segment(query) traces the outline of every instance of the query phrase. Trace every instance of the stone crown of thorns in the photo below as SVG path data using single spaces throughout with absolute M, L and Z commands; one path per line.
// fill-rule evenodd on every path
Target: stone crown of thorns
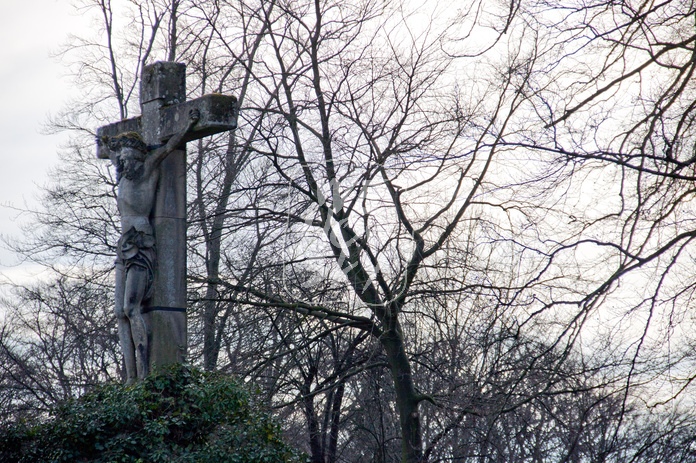
M 137 132 L 125 132 L 108 139 L 108 146 L 110 150 L 117 151 L 125 147 L 136 149 L 144 154 L 148 152 L 147 146 Z

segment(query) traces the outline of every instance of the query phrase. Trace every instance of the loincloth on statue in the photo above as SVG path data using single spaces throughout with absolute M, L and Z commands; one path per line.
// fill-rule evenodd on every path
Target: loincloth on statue
M 157 258 L 155 243 L 155 238 L 153 234 L 137 230 L 132 226 L 127 232 L 122 235 L 118 242 L 117 249 L 117 258 L 116 263 L 123 265 L 126 276 L 129 268 L 135 266 L 143 268 L 147 271 L 147 283 L 144 300 L 151 298 L 153 290 L 154 274 Z

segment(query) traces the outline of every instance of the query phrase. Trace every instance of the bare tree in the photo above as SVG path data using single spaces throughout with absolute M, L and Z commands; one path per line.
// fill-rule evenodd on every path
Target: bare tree
M 369 3 L 344 6 L 330 3 L 269 4 L 263 11 L 267 37 L 260 49 L 266 53 L 264 75 L 257 76 L 256 85 L 266 91 L 257 110 L 269 112 L 254 148 L 271 160 L 279 180 L 300 197 L 300 211 L 272 209 L 274 215 L 287 218 L 287 234 L 301 234 L 310 251 L 301 257 L 325 261 L 326 278 L 342 273 L 352 292 L 346 310 L 333 310 L 311 304 L 291 294 L 272 294 L 251 284 L 238 287 L 254 299 L 360 329 L 379 340 L 391 374 L 400 424 L 404 463 L 423 460 L 419 403 L 433 399 L 418 391 L 402 323 L 409 318 L 409 304 L 416 295 L 427 265 L 432 266 L 455 230 L 469 220 L 475 198 L 484 193 L 488 171 L 496 162 L 499 143 L 511 118 L 525 98 L 516 80 L 525 78 L 523 63 L 496 76 L 500 81 L 488 87 L 487 102 L 465 103 L 449 73 L 456 70 L 458 60 L 442 50 L 442 42 L 461 18 L 451 18 L 451 29 L 423 33 L 398 43 L 390 38 L 395 29 L 408 38 L 409 23 L 402 7 L 388 8 Z M 449 186 L 447 192 L 433 186 L 437 183 Z M 394 24 L 389 17 L 403 17 Z M 292 269 L 294 258 L 284 264 Z M 266 95 L 272 99 L 268 109 Z
M 111 293 L 108 288 L 60 278 L 49 284 L 38 284 L 30 288 L 14 288 L 14 297 L 2 301 L 3 320 L 0 326 L 0 395 L 3 399 L 2 408 L 3 421 L 45 413 L 57 402 L 78 396 L 93 386 L 116 379 L 120 363 L 110 307 Z
M 574 236 L 549 253 L 553 262 L 566 262 L 572 252 L 589 256 L 577 265 L 586 267 L 593 276 L 584 290 L 548 301 L 547 308 L 562 305 L 577 307 L 576 320 L 589 320 L 590 312 L 625 328 L 621 336 L 609 335 L 624 345 L 612 344 L 612 349 L 623 349 L 631 360 L 622 372 L 624 380 L 624 407 L 629 408 L 635 393 L 645 392 L 641 386 L 648 378 L 668 384 L 648 402 L 659 408 L 692 388 L 695 368 L 691 347 L 693 340 L 689 311 L 695 288 L 691 270 L 694 249 L 694 222 L 691 201 L 694 191 L 694 95 L 695 5 L 689 1 L 643 2 L 588 2 L 552 6 L 545 2 L 529 2 L 530 20 L 545 38 L 543 49 L 544 70 L 552 70 L 553 78 L 540 74 L 531 79 L 536 84 L 535 109 L 546 127 L 518 144 L 545 154 L 568 176 L 563 184 L 578 206 L 572 213 Z M 575 186 L 600 181 L 606 186 L 601 197 Z M 615 317 L 601 307 L 623 307 Z M 555 272 L 551 264 L 542 278 Z

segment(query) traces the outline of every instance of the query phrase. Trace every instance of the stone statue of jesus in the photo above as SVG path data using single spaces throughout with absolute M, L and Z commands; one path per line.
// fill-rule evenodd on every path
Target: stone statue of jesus
M 127 132 L 101 141 L 108 146 L 109 157 L 116 169 L 118 185 L 117 203 L 121 218 L 122 233 L 117 247 L 115 298 L 115 313 L 118 323 L 119 339 L 124 355 L 128 385 L 147 376 L 149 372 L 148 329 L 142 315 L 143 304 L 151 298 L 156 260 L 155 238 L 150 218 L 154 206 L 161 162 L 182 143 L 183 139 L 201 117 L 197 109 L 189 112 L 189 121 L 185 130 L 171 137 L 165 146 L 149 149 L 137 132 Z

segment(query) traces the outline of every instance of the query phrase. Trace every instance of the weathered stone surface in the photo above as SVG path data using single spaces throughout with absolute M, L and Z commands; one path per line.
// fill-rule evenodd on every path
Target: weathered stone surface
M 174 106 L 163 107 L 160 112 L 161 142 L 166 141 L 172 134 L 179 133 L 186 125 L 189 111 L 196 108 L 200 113 L 200 118 L 193 131 L 184 138 L 186 142 L 202 138 L 206 136 L 236 128 L 237 124 L 237 101 L 235 97 L 218 94 L 211 94 Z
M 144 68 L 140 86 L 140 101 L 141 105 L 155 100 L 160 100 L 160 105 L 171 105 L 184 102 L 186 97 L 186 85 L 185 81 L 186 71 L 186 67 L 183 63 L 169 62 L 156 62 Z
M 138 117 L 126 119 L 100 128 L 97 131 L 97 156 L 101 159 L 109 159 L 108 147 L 101 141 L 106 137 L 114 137 L 125 132 L 134 132 L 141 133 L 141 117 Z
M 175 363 L 182 363 L 186 360 L 187 346 L 187 317 L 185 312 L 179 312 L 159 310 L 143 314 L 144 319 L 151 330 L 152 335 L 150 339 L 150 360 L 151 370 Z M 175 337 L 166 336 L 165 333 L 174 333 Z
M 185 137 L 184 142 L 191 141 L 211 135 L 236 128 L 238 115 L 237 99 L 233 96 L 217 94 L 210 94 L 187 102 L 171 106 L 163 106 L 158 109 L 158 123 L 160 128 L 156 134 L 156 144 L 162 144 L 185 127 L 188 113 L 191 109 L 198 109 L 200 113 L 200 119 L 190 134 Z M 142 133 L 141 122 L 142 117 L 138 116 L 102 127 L 97 130 L 97 138 L 101 139 L 105 135 L 111 137 L 123 132 L 137 132 Z M 105 146 L 98 142 L 97 151 L 97 157 L 108 160 L 108 153 Z
M 155 197 L 155 203 L 150 220 L 155 234 L 158 264 L 155 269 L 153 297 L 150 306 L 144 307 L 149 333 L 149 360 L 150 370 L 184 360 L 187 351 L 186 306 L 186 164 L 185 144 L 173 152 L 160 164 L 160 175 Z M 167 105 L 177 108 L 186 98 L 185 77 L 185 66 L 179 63 L 158 62 L 144 68 L 140 87 L 141 119 L 141 134 L 146 144 L 156 146 L 164 142 L 161 111 Z M 188 111 L 183 117 L 186 125 L 188 121 Z
M 157 264 L 154 270 L 153 297 L 141 305 L 142 316 L 148 329 L 148 349 L 149 370 L 172 363 L 184 361 L 187 348 L 186 301 L 186 166 L 185 143 L 210 135 L 237 128 L 237 101 L 234 97 L 216 94 L 208 95 L 186 102 L 185 75 L 185 66 L 179 63 L 159 62 L 144 68 L 140 91 L 142 115 L 102 127 L 97 132 L 97 154 L 99 158 L 108 158 L 115 153 L 110 152 L 107 139 L 124 132 L 138 132 L 147 146 L 146 152 L 169 152 L 159 166 L 159 177 L 151 214 L 147 219 L 153 230 L 156 243 Z
M 160 177 L 152 219 L 152 224 L 157 242 L 158 264 L 155 270 L 154 291 L 151 306 L 165 308 L 168 310 L 149 312 L 146 322 L 150 328 L 150 361 L 151 369 L 161 367 L 170 364 L 184 361 L 187 349 L 186 294 L 186 156 L 185 150 L 176 150 L 160 166 Z M 176 312 L 169 309 L 182 309 L 184 312 Z

